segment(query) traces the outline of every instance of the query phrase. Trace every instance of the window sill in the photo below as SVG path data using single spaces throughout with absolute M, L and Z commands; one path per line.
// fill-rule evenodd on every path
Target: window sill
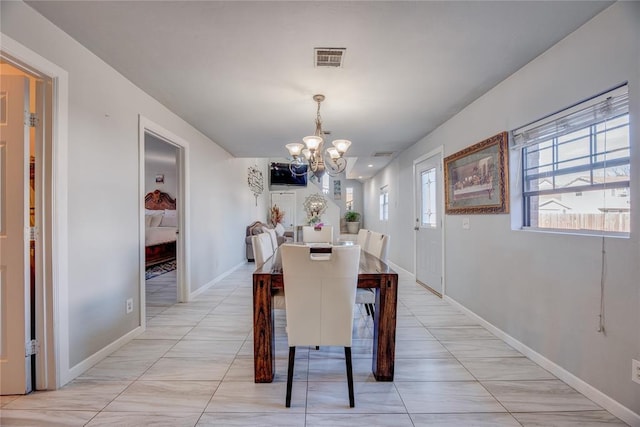
M 630 233 L 616 232 L 599 232 L 596 230 L 574 230 L 552 229 L 525 227 L 520 228 L 515 231 L 521 231 L 535 233 L 564 235 L 581 236 L 593 237 L 602 238 L 600 237 L 630 239 Z

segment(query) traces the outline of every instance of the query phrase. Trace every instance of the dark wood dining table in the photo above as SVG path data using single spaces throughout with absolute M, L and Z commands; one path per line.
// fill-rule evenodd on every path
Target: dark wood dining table
M 383 261 L 367 252 L 361 251 L 357 288 L 374 288 L 376 294 L 373 343 L 372 372 L 377 381 L 393 381 L 394 373 L 396 322 L 398 281 L 398 275 Z M 285 288 L 283 278 L 280 251 L 276 251 L 274 255 L 254 271 L 253 276 L 254 371 L 254 382 L 259 383 L 273 382 L 275 371 L 275 354 L 274 321 L 272 302 L 272 291 Z

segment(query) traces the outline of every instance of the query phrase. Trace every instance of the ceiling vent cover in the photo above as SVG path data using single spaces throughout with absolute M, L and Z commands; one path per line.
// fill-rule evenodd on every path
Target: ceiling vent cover
M 373 155 L 373 157 L 391 157 L 393 154 L 393 152 L 375 152 Z
M 315 67 L 327 67 L 342 68 L 344 55 L 346 51 L 346 48 L 315 48 Z

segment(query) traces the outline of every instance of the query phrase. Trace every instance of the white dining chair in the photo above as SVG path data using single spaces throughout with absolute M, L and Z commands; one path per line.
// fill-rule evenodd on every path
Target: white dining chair
M 278 248 L 279 244 L 278 246 L 277 234 L 275 230 L 270 228 L 263 227 L 263 232 L 269 235 L 272 246 L 274 253 Z
M 289 358 L 287 378 L 286 406 L 290 408 L 295 357 L 295 347 L 300 346 L 344 346 L 350 408 L 355 406 L 351 352 L 354 306 L 359 267 L 360 247 L 356 245 L 351 246 L 331 247 L 331 257 L 321 260 L 314 260 L 310 255 L 314 249 L 306 246 L 285 244 L 281 246 L 283 277 L 286 291 L 285 295 L 287 315 L 287 331 L 289 350 Z
M 318 231 L 312 226 L 303 226 L 302 230 L 303 234 L 303 239 L 302 239 L 304 243 L 333 243 L 333 226 L 322 226 Z
M 273 246 L 270 237 L 268 233 L 259 233 L 251 237 L 254 255 L 254 258 L 256 267 L 262 266 L 266 260 L 273 256 L 274 252 Z
M 374 316 L 375 297 L 375 293 L 374 289 L 366 288 L 357 289 L 356 298 L 356 303 L 359 304 L 364 305 L 367 315 Z M 361 228 L 358 233 L 356 242 L 365 252 L 369 241 L 370 231 L 366 229 Z
M 274 255 L 274 252 L 270 236 L 266 233 L 262 233 L 251 236 L 254 257 L 256 268 L 260 267 L 270 258 Z M 272 304 L 275 309 L 285 309 L 284 291 L 279 289 L 272 291 Z
M 366 249 L 368 242 L 370 231 L 366 229 L 360 229 L 358 233 L 356 243 L 364 250 Z
M 388 244 L 389 240 L 389 236 L 378 232 L 371 231 L 370 234 L 365 251 L 375 256 L 380 259 L 386 263 L 387 259 Z
M 386 263 L 387 259 L 389 236 L 378 232 L 368 231 L 367 232 L 365 251 L 377 257 Z M 375 290 L 370 288 L 357 289 L 356 299 L 356 303 L 365 305 L 367 315 L 371 315 L 375 319 Z

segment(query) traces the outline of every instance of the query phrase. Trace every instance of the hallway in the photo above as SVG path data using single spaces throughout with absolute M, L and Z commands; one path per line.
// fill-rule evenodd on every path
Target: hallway
M 276 311 L 276 378 L 272 384 L 254 384 L 253 379 L 252 296 L 251 274 L 255 265 L 247 264 L 228 276 L 189 304 L 166 303 L 169 294 L 158 287 L 148 294 L 147 331 L 61 389 L 53 392 L 39 392 L 26 396 L 5 396 L 1 398 L 0 425 L 5 426 L 270 426 L 465 426 L 472 425 L 503 426 L 626 425 L 491 334 L 454 308 L 401 274 L 398 305 L 395 382 L 376 382 L 371 374 L 372 322 L 363 309 L 356 312 L 353 351 L 356 408 L 349 409 L 342 348 L 298 349 L 291 409 L 284 406 L 288 349 L 286 340 L 284 311 Z

